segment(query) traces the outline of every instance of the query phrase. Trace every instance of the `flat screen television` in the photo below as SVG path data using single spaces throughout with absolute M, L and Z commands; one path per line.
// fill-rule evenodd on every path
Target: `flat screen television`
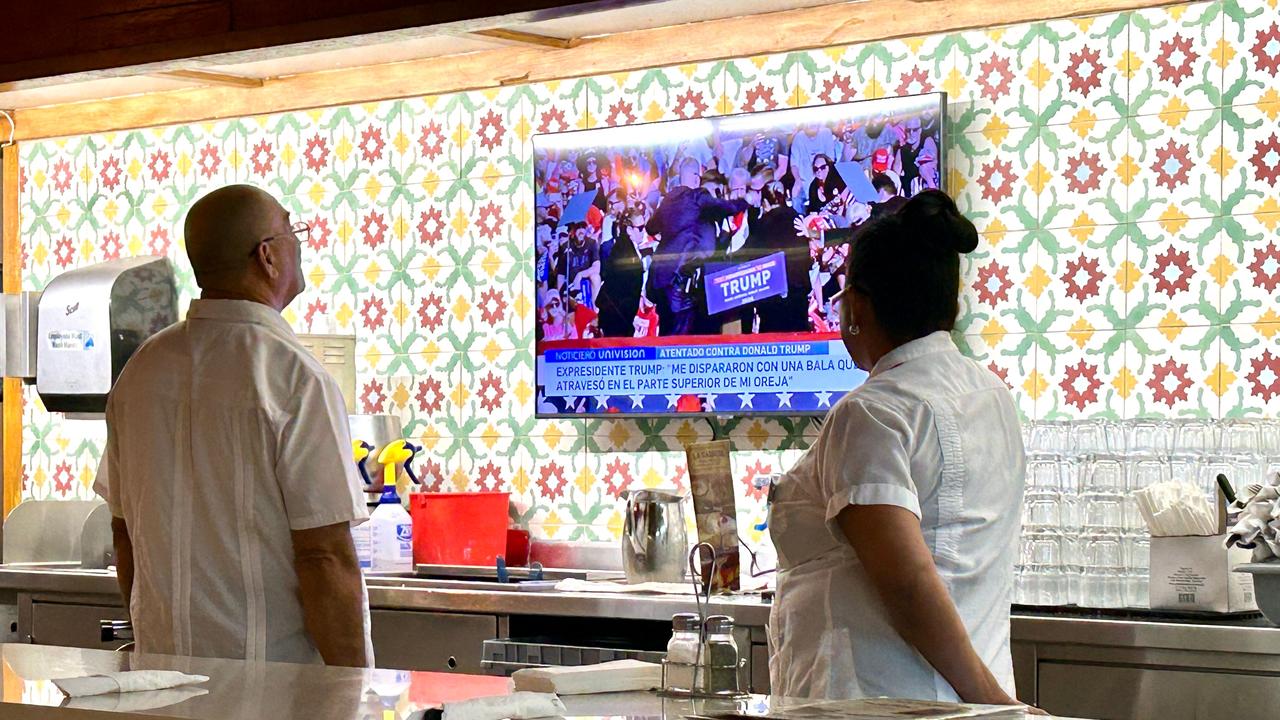
M 819 415 L 864 379 L 840 341 L 838 301 L 853 230 L 885 210 L 887 201 L 943 185 L 946 94 L 935 93 L 814 107 L 538 135 L 534 137 L 536 341 L 536 414 L 540 417 L 599 415 L 752 414 Z

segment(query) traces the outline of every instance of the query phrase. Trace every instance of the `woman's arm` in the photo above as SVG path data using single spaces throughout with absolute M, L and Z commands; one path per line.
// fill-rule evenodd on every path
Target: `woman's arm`
M 966 629 L 935 567 L 931 553 L 925 542 L 918 518 L 910 510 L 890 505 L 851 505 L 839 513 L 837 522 L 856 552 L 872 584 L 885 605 L 895 630 L 947 680 L 965 702 L 988 704 L 1020 704 L 1004 691 L 973 648 Z

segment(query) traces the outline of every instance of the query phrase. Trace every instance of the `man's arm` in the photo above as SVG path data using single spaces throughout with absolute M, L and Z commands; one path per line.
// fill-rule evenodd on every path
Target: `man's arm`
M 130 537 L 124 519 L 113 516 L 111 524 L 116 562 L 117 581 L 120 588 L 126 610 L 129 611 L 131 607 L 131 596 L 134 573 L 133 551 Z
M 719 199 L 707 192 L 703 191 L 695 193 L 699 210 L 699 217 L 703 220 L 717 222 L 740 212 L 747 210 L 750 206 L 745 199 Z
M 299 580 L 299 592 L 305 627 L 327 665 L 365 667 L 367 662 L 363 631 L 354 631 L 363 627 L 364 599 L 361 583 L 361 575 L 348 522 L 344 522 L 310 529 L 291 531 L 295 570 Z

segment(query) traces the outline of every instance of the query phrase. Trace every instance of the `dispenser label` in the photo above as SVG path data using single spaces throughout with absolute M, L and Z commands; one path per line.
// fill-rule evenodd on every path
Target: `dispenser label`
M 86 331 L 50 331 L 47 336 L 49 347 L 55 350 L 80 351 L 87 351 L 96 347 L 92 334 Z

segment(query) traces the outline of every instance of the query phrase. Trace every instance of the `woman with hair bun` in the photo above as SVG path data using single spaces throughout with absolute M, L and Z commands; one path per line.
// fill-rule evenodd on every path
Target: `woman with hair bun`
M 958 310 L 960 255 L 975 249 L 979 234 L 946 194 L 930 189 L 866 224 L 853 241 L 844 289 L 839 295 L 842 340 L 857 366 L 870 372 L 868 380 L 833 406 L 814 445 L 771 491 L 769 527 L 779 555 L 778 589 L 770 623 L 772 692 L 786 696 L 826 698 L 893 697 L 1015 705 L 1009 641 L 1009 619 L 1024 480 L 1024 456 L 1018 417 L 1008 389 L 995 375 L 960 353 L 951 338 Z

